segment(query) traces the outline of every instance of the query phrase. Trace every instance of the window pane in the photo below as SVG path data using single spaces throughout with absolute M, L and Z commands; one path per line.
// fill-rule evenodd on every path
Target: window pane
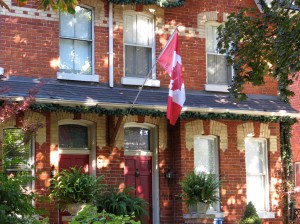
M 265 161 L 264 154 L 264 146 L 263 142 L 256 141 L 252 141 L 248 140 L 250 141 L 246 141 L 246 146 L 247 150 L 246 151 L 246 169 L 247 173 L 252 174 L 265 174 L 264 165 L 264 159 Z
M 216 173 L 216 155 L 217 157 L 215 150 L 214 142 L 213 140 L 197 137 L 196 137 L 194 141 L 194 163 L 195 171 L 197 172 Z
M 125 43 L 134 44 L 136 43 L 136 16 L 134 15 L 135 16 L 130 15 L 126 15 L 125 18 L 125 35 L 124 33 L 125 39 Z
M 228 84 L 230 83 L 231 75 L 231 70 L 230 66 L 227 65 L 227 63 L 226 59 L 224 55 L 208 54 L 207 55 L 207 73 L 208 77 L 207 77 L 209 85 L 210 84 Z
M 268 197 L 267 192 L 268 192 L 267 185 L 268 187 L 267 170 L 266 145 L 265 141 L 257 139 L 246 139 L 245 144 L 246 175 L 247 175 L 246 181 L 247 185 L 247 202 L 252 201 L 254 205 L 258 211 L 265 211 L 268 209 L 267 205 L 268 201 Z
M 60 44 L 59 42 L 60 50 L 60 69 L 67 70 L 73 70 L 74 68 L 74 51 L 73 47 L 74 41 L 72 40 L 64 39 L 60 39 Z
M 78 125 L 60 125 L 59 128 L 59 147 L 62 148 L 88 148 L 88 128 L 84 126 Z
M 264 176 L 247 175 L 246 182 L 247 180 L 247 202 L 249 202 L 251 201 L 254 205 L 257 211 L 263 211 L 267 210 L 265 208 L 265 184 Z
M 76 38 L 92 40 L 92 14 L 91 10 L 84 8 L 80 7 L 76 7 L 75 22 L 75 36 Z
M 152 30 L 150 19 L 146 17 L 140 16 L 138 16 L 137 19 L 137 44 L 142 45 L 148 46 L 152 44 L 150 41 L 151 34 L 152 34 L 151 30 Z
M 60 12 L 60 35 L 64 37 L 73 37 L 75 36 L 74 29 L 74 15 L 67 13 Z
M 130 77 L 145 77 L 148 73 L 152 65 L 151 61 L 151 53 L 152 49 L 151 48 L 147 48 L 132 46 L 125 46 L 125 76 Z
M 124 131 L 124 146 L 125 150 L 139 150 L 150 151 L 150 143 L 149 145 L 150 137 L 150 132 L 148 129 L 136 127 L 131 127 L 129 128 L 125 128 Z
M 92 47 L 90 42 L 82 41 L 74 41 L 74 48 L 75 56 L 74 54 L 75 66 L 75 71 L 79 71 L 81 73 L 90 74 L 91 72 L 91 51 Z
M 24 134 L 22 130 L 20 129 L 4 129 L 3 134 L 3 164 L 6 171 L 10 171 L 15 170 L 13 171 L 31 170 L 31 160 L 30 162 L 31 154 L 31 143 L 24 143 Z
M 207 52 L 216 53 L 217 53 L 217 26 L 206 26 L 206 48 Z

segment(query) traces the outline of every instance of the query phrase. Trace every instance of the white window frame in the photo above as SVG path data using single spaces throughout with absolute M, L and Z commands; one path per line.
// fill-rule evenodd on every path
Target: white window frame
M 219 141 L 217 136 L 211 135 L 195 135 L 194 138 L 194 166 L 195 172 L 197 166 L 195 156 L 196 156 L 196 152 L 195 152 L 197 149 L 196 144 L 196 140 L 199 139 L 204 139 L 209 141 L 213 141 L 214 147 L 214 153 L 216 157 L 215 159 L 214 157 L 214 165 L 215 169 L 213 174 L 215 174 L 218 178 L 219 176 Z M 223 213 L 221 212 L 220 211 L 220 202 L 218 202 L 211 206 L 210 207 L 206 213 L 209 214 L 214 214 L 219 217 L 223 217 Z M 220 188 L 217 194 L 220 196 Z M 210 171 L 209 173 L 211 173 Z
M 295 183 L 295 191 L 300 191 L 300 185 L 298 186 L 296 185 L 297 181 L 297 179 L 300 179 L 300 176 L 297 176 L 297 174 L 296 169 L 297 171 L 296 167 L 298 166 L 299 172 L 300 174 L 300 162 L 298 161 L 294 163 L 294 170 L 295 178 L 294 176 L 295 180 L 294 179 Z
M 23 171 L 28 172 L 34 179 L 35 175 L 35 166 L 34 168 L 35 162 L 35 139 L 33 136 L 30 141 L 30 149 L 28 161 L 28 170 L 22 169 L 9 169 L 8 172 L 10 171 L 14 172 Z M 3 133 L 2 140 L 3 138 L 2 144 L 3 144 L 5 136 L 5 130 L 12 129 L 16 129 L 22 131 L 22 129 L 21 128 L 11 127 L 5 127 L 7 128 L 3 128 Z M 35 186 L 35 181 L 33 178 L 27 185 L 27 187 L 29 187 L 31 191 L 34 190 Z M 3 147 L 2 149 L 2 154 L 3 152 Z
M 58 125 L 57 130 L 59 130 L 59 126 L 62 125 L 76 125 L 83 126 L 87 127 L 88 131 L 88 148 L 72 148 L 74 149 L 60 148 L 59 145 L 59 141 L 58 144 L 58 154 L 82 155 L 89 155 L 89 173 L 92 175 L 96 175 L 96 128 L 94 123 L 90 121 L 84 120 L 76 120 L 66 119 L 58 122 Z M 59 132 L 57 132 L 58 138 L 58 142 L 59 140 Z
M 213 55 L 223 55 L 216 52 L 209 52 L 207 49 L 207 40 L 208 36 L 207 31 L 207 27 L 211 27 L 211 26 L 215 27 L 221 25 L 221 24 L 216 22 L 210 21 L 212 22 L 208 22 L 205 24 L 205 28 L 206 46 L 206 50 L 205 48 L 206 54 L 206 81 L 207 79 L 205 86 L 205 90 L 207 91 L 224 92 L 229 92 L 228 89 L 230 87 L 230 83 L 226 84 L 208 83 L 208 54 Z M 233 75 L 233 69 L 231 65 L 231 78 Z M 217 42 L 217 38 L 215 41 Z M 224 56 L 225 58 L 225 55 Z
M 94 44 L 95 40 L 94 35 L 94 24 L 95 16 L 94 9 L 91 7 L 84 5 L 80 5 L 79 7 L 85 8 L 91 10 L 92 15 L 91 32 L 91 40 L 92 44 L 91 49 L 91 65 L 92 69 L 91 74 L 82 74 L 65 72 L 60 70 L 58 70 L 57 75 L 57 79 L 67 80 L 80 81 L 95 82 L 99 82 L 99 75 L 96 75 L 95 72 L 95 55 Z M 63 38 L 65 39 L 69 39 L 76 40 L 76 38 L 69 38 L 63 37 L 59 35 L 59 39 Z
M 152 47 L 151 45 L 152 53 L 151 55 L 152 59 L 152 67 L 156 61 L 155 60 L 155 23 L 154 16 L 151 14 L 143 13 L 130 10 L 129 11 L 125 11 L 123 15 L 123 24 L 124 29 L 123 42 L 123 60 L 124 68 L 123 66 L 124 75 L 121 80 L 122 85 L 137 85 L 139 86 L 144 84 L 145 86 L 156 87 L 160 87 L 160 80 L 156 80 L 156 71 L 155 67 L 153 68 L 151 72 L 152 72 L 151 76 L 145 82 L 145 78 L 135 77 L 126 77 L 125 74 L 125 69 L 126 64 L 125 60 L 125 46 L 127 45 L 125 41 L 125 35 L 126 29 L 125 31 L 126 16 L 138 16 L 140 15 L 148 18 L 152 20 Z M 133 46 L 137 46 L 139 45 L 135 45 Z
M 265 147 L 264 146 L 263 157 L 263 164 L 265 176 L 264 187 L 264 194 L 265 196 L 264 201 L 265 199 L 264 204 L 265 209 L 262 211 L 261 211 L 256 208 L 257 210 L 257 212 L 260 218 L 275 218 L 275 214 L 274 212 L 270 212 L 270 193 L 269 188 L 270 190 L 269 184 L 269 180 L 268 161 L 268 143 L 266 139 L 264 138 L 258 138 L 249 137 L 245 138 L 245 162 L 246 174 L 246 178 L 247 180 L 247 175 L 252 175 L 247 172 L 247 143 L 251 142 L 249 141 L 263 142 Z M 249 202 L 248 195 L 248 186 L 246 190 L 247 198 L 247 203 Z M 246 185 L 247 187 L 247 182 Z

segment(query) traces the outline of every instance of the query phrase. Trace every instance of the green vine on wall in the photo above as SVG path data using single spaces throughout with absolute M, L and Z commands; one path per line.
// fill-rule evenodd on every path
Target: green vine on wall
M 120 4 L 124 5 L 131 4 L 145 4 L 143 5 L 154 4 L 159 5 L 161 7 L 168 7 L 168 8 L 184 6 L 183 5 L 185 1 L 185 0 L 172 1 L 164 0 L 107 0 L 115 4 Z

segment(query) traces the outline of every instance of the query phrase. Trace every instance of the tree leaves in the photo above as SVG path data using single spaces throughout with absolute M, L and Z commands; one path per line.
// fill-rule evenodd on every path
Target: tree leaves
M 279 82 L 278 89 L 280 97 L 284 102 L 289 102 L 288 98 L 293 96 L 293 92 L 288 87 L 293 83 L 300 69 L 300 17 L 299 13 L 295 13 L 295 8 L 291 8 L 291 2 L 285 1 L 274 0 L 270 8 L 266 4 L 264 0 L 260 0 L 263 13 L 258 13 L 252 9 L 244 9 L 237 13 L 233 13 L 229 16 L 225 26 L 219 28 L 219 38 L 218 47 L 221 53 L 227 53 L 227 60 L 229 64 L 233 65 L 234 70 L 234 74 L 233 82 L 229 90 L 232 96 L 239 101 L 246 98 L 243 88 L 246 83 L 250 83 L 257 87 L 265 84 L 265 78 L 270 77 Z

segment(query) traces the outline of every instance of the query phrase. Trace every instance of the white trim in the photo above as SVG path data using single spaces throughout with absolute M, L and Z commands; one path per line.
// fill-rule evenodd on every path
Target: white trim
M 140 86 L 143 85 L 143 84 L 145 80 L 144 78 L 130 77 L 122 77 L 121 79 L 121 83 L 124 85 L 136 85 Z M 151 79 L 147 79 L 147 80 L 144 85 L 144 86 L 155 87 L 160 87 L 160 80 Z
M 76 155 L 88 155 L 92 154 L 90 152 L 90 150 L 75 150 L 69 149 L 71 150 L 67 149 L 58 149 L 58 153 L 61 154 L 63 154 L 68 155 L 66 154 L 73 155 L 71 154 Z
M 259 218 L 264 219 L 270 219 L 275 218 L 275 212 L 271 212 L 263 211 L 259 212 L 259 210 L 257 213 L 259 217 Z
M 57 72 L 57 79 L 67 80 L 80 81 L 95 82 L 99 82 L 99 75 L 92 75 L 86 74 L 86 75 L 71 73 Z
M 125 156 L 153 156 L 153 153 L 150 151 L 134 150 L 133 151 L 125 150 L 124 153 Z
M 229 85 L 215 84 L 205 84 L 205 91 L 209 91 L 220 92 L 229 92 L 228 89 L 230 87 Z

